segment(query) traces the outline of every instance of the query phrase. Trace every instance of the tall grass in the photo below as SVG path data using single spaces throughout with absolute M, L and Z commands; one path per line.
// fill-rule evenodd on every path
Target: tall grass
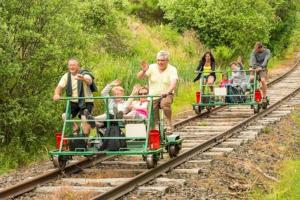
M 297 155 L 297 153 L 293 153 L 291 160 L 286 160 L 281 163 L 281 165 L 279 173 L 281 178 L 280 177 L 280 182 L 273 185 L 271 185 L 271 189 L 267 194 L 260 190 L 256 190 L 249 196 L 253 199 L 276 200 L 299 200 L 300 198 L 300 159 L 299 150 Z M 295 128 L 292 129 L 297 130 L 300 126 L 300 113 L 298 108 L 297 110 L 292 113 L 291 118 L 292 116 L 292 121 L 296 124 Z M 294 146 L 299 145 L 300 141 L 300 136 L 298 135 L 294 142 Z
M 152 26 L 143 24 L 136 20 L 131 19 L 128 26 L 132 31 L 130 37 L 134 38 L 132 41 L 131 48 L 134 55 L 122 56 L 115 56 L 107 53 L 103 53 L 97 57 L 92 59 L 93 61 L 92 65 L 94 66 L 92 69 L 96 79 L 96 83 L 100 91 L 104 88 L 105 85 L 115 79 L 121 80 L 126 94 L 130 94 L 134 84 L 138 83 L 143 85 L 147 85 L 147 80 L 139 80 L 135 77 L 140 68 L 140 63 L 143 59 L 150 64 L 156 62 L 156 53 L 163 49 L 170 52 L 170 63 L 177 68 L 180 79 L 178 83 L 177 93 L 173 106 L 175 113 L 179 111 L 181 106 L 188 104 L 187 102 L 191 102 L 192 97 L 194 94 L 193 90 L 190 90 L 194 76 L 194 70 L 204 50 L 202 45 L 197 39 L 195 33 L 191 31 L 187 31 L 182 36 L 168 26 L 160 25 L 154 25 Z M 101 103 L 96 106 L 95 112 L 99 112 L 103 105 Z

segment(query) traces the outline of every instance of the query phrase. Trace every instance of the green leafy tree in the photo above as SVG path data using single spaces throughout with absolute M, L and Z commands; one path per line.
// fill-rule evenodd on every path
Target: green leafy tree
M 69 57 L 74 56 L 82 57 L 89 37 L 83 33 L 81 23 L 78 23 L 80 16 L 72 14 L 78 10 L 76 2 L 70 2 L 66 0 L 36 1 L 26 0 L 12 0 L 8 1 L 1 1 L 0 6 L 0 72 L 1 82 L 0 101 L 1 105 L 0 112 L 0 127 L 1 147 L 10 150 L 4 146 L 11 146 L 12 151 L 18 145 L 25 153 L 29 153 L 41 147 L 50 136 L 52 136 L 60 116 L 57 111 L 62 109 L 59 105 L 53 103 L 49 94 L 53 93 L 54 84 L 57 84 L 58 78 L 66 68 L 66 62 Z
M 245 47 L 252 46 L 253 41 L 261 41 L 268 42 L 269 33 L 272 27 L 272 22 L 274 17 L 271 6 L 263 0 L 251 1 L 253 0 L 228 0 L 220 1 L 212 0 L 208 1 L 204 0 L 197 1 L 193 0 L 177 1 L 167 1 L 161 0 L 160 2 L 166 13 L 166 18 L 170 20 L 172 24 L 181 29 L 190 28 L 194 28 L 198 33 L 199 38 L 210 48 L 214 48 L 218 46 L 226 46 L 232 48 L 237 53 L 241 53 L 245 51 Z M 265 12 L 261 12 L 262 9 Z
M 224 0 L 220 1 L 216 0 L 160 0 L 160 5 L 165 13 L 165 18 L 176 28 L 180 31 L 188 29 L 195 29 L 200 40 L 211 49 L 218 47 L 227 47 L 232 49 L 232 59 L 238 55 L 247 56 L 252 48 L 255 41 L 261 41 L 269 47 L 276 54 L 280 54 L 284 48 L 288 46 L 289 42 L 289 38 L 293 29 L 295 28 L 297 8 L 297 0 L 270 0 L 266 1 L 262 0 Z

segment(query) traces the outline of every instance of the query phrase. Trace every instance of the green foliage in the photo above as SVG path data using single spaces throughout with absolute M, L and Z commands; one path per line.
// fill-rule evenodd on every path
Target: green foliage
M 284 0 L 286 1 L 280 0 L 282 1 L 269 1 L 271 5 L 275 10 L 276 16 L 276 23 L 272 30 L 270 34 L 270 39 L 269 46 L 275 55 L 279 55 L 289 46 L 291 42 L 291 37 L 293 36 L 293 32 L 297 27 L 295 26 L 299 26 L 299 18 L 298 21 L 298 25 L 297 22 L 297 6 L 298 8 L 299 10 L 299 0 L 297 5 L 297 1 L 291 0 Z
M 217 47 L 216 47 L 214 52 L 215 58 L 215 59 L 219 61 L 217 64 L 219 67 L 224 67 L 228 66 L 228 64 L 233 60 L 231 60 L 233 56 L 233 50 L 225 46 L 219 46 Z
M 253 1 L 249 0 L 234 1 L 196 0 L 94 0 L 87 1 L 77 0 L 54 0 L 42 1 L 20 0 L 0 1 L 0 72 L 1 82 L 0 101 L 1 105 L 0 112 L 0 167 L 5 168 L 16 167 L 34 159 L 45 153 L 48 146 L 54 143 L 53 134 L 61 128 L 61 121 L 60 116 L 65 102 L 55 103 L 50 98 L 59 79 L 66 70 L 66 61 L 71 57 L 76 57 L 80 60 L 83 67 L 92 70 L 96 78 L 97 85 L 100 90 L 109 82 L 117 78 L 122 80 L 122 85 L 128 95 L 135 83 L 147 84 L 146 80 L 136 80 L 135 74 L 139 69 L 140 60 L 146 60 L 150 63 L 155 62 L 155 54 L 162 49 L 169 50 L 171 55 L 171 64 L 177 67 L 180 77 L 178 96 L 174 101 L 175 113 L 183 104 L 194 101 L 194 91 L 197 87 L 189 82 L 194 75 L 195 68 L 206 47 L 201 44 L 197 37 L 208 47 L 213 49 L 219 65 L 225 65 L 238 54 L 247 55 L 256 40 L 269 41 L 272 48 L 279 51 L 285 41 L 284 37 L 289 40 L 298 41 L 299 31 L 292 30 L 293 18 L 297 7 L 294 0 Z M 281 37 L 284 29 L 293 33 L 290 39 L 288 33 Z M 94 112 L 99 113 L 102 105 L 97 103 Z M 139 20 L 148 23 L 143 25 Z M 171 23 L 165 26 L 161 23 Z
M 84 4 L 82 14 L 82 24 L 84 25 L 84 29 L 97 39 L 93 41 L 97 44 L 98 49 L 101 49 L 111 54 L 122 55 L 131 54 L 129 44 L 130 38 L 128 32 L 123 27 L 127 25 L 125 16 L 118 10 L 124 5 L 119 2 L 115 1 L 104 0 L 95 0 L 88 3 Z M 114 8 L 118 5 L 118 9 Z
M 273 185 L 272 189 L 269 194 L 264 194 L 264 192 L 260 190 L 255 191 L 252 195 L 251 193 L 251 198 L 255 199 L 276 200 L 287 200 L 285 199 L 294 200 L 298 200 L 300 196 L 300 191 L 299 187 L 300 181 L 300 160 L 290 160 L 284 162 L 281 171 L 281 179 L 279 183 L 275 185 Z
M 36 148 L 46 143 L 48 138 L 52 138 L 60 120 L 60 113 L 62 110 L 62 104 L 54 104 L 51 99 L 53 89 L 59 78 L 65 70 L 66 60 L 71 57 L 77 57 L 81 60 L 83 65 L 90 65 L 90 57 L 95 55 L 90 51 L 95 47 L 94 43 L 101 40 L 102 42 L 110 40 L 118 41 L 109 37 L 118 38 L 122 37 L 115 34 L 115 28 L 119 26 L 119 22 L 116 13 L 109 1 L 95 1 L 90 3 L 78 1 L 57 0 L 45 1 L 13 0 L 11 1 L 1 1 L 0 6 L 0 20 L 1 24 L 0 29 L 0 68 L 1 84 L 0 101 L 1 105 L 0 112 L 0 129 L 1 147 L 5 149 L 16 145 L 24 152 L 24 157 L 33 157 L 37 153 Z M 116 47 L 112 47 L 113 51 L 119 48 L 120 44 Z M 12 167 L 15 162 L 11 162 Z M 16 162 L 18 165 L 22 162 Z
M 130 9 L 130 13 L 136 16 L 144 22 L 151 24 L 154 24 L 163 22 L 163 12 L 160 8 L 158 4 L 159 0 L 130 0 L 131 4 Z
M 297 0 L 272 0 L 268 1 L 260 0 L 255 1 L 251 0 L 225 0 L 221 1 L 213 0 L 160 0 L 160 7 L 164 10 L 166 19 L 177 29 L 181 31 L 192 28 L 196 30 L 201 41 L 210 48 L 214 49 L 221 46 L 232 49 L 232 55 L 231 59 L 239 55 L 248 57 L 249 53 L 252 48 L 255 41 L 261 41 L 269 47 L 270 47 L 274 54 L 280 54 L 284 48 L 288 47 L 290 34 L 294 27 L 296 21 L 295 18 L 297 11 Z M 221 62 L 227 62 L 222 59 Z

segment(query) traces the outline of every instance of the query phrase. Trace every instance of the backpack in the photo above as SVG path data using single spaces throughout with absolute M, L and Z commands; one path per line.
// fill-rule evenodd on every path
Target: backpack
M 238 86 L 227 85 L 227 92 L 229 96 L 227 96 L 225 98 L 225 102 L 228 103 L 242 103 L 246 101 L 246 96 L 245 96 L 242 88 Z M 231 95 L 240 95 L 238 96 L 230 96 Z
M 122 148 L 126 148 L 127 147 L 125 139 L 103 139 L 103 144 L 101 148 L 104 150 L 114 151 L 118 151 Z M 124 134 L 122 134 L 121 130 L 118 126 L 114 125 L 111 125 L 110 127 L 106 129 L 104 136 L 105 137 L 124 137 Z
M 70 151 L 85 151 L 87 147 L 87 145 L 85 139 L 72 139 L 74 140 L 70 140 L 69 143 L 69 147 Z

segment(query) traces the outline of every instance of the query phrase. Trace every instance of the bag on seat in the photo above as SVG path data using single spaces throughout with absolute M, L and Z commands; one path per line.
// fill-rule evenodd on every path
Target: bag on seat
M 246 101 L 246 97 L 244 93 L 242 88 L 238 86 L 236 86 L 228 85 L 227 88 L 228 92 L 227 90 L 228 96 L 225 97 L 225 102 L 228 103 L 242 103 Z M 233 95 L 238 95 L 236 96 L 231 96 Z
M 69 149 L 72 151 L 85 151 L 87 146 L 86 147 L 86 143 L 85 139 L 72 139 L 74 140 L 70 140 L 69 143 Z
M 118 151 L 122 148 L 126 148 L 127 147 L 125 139 L 103 139 L 103 145 L 101 149 L 105 150 L 114 151 Z M 123 135 L 119 127 L 114 125 L 111 125 L 110 127 L 106 129 L 104 136 L 105 137 L 124 137 L 124 133 Z

